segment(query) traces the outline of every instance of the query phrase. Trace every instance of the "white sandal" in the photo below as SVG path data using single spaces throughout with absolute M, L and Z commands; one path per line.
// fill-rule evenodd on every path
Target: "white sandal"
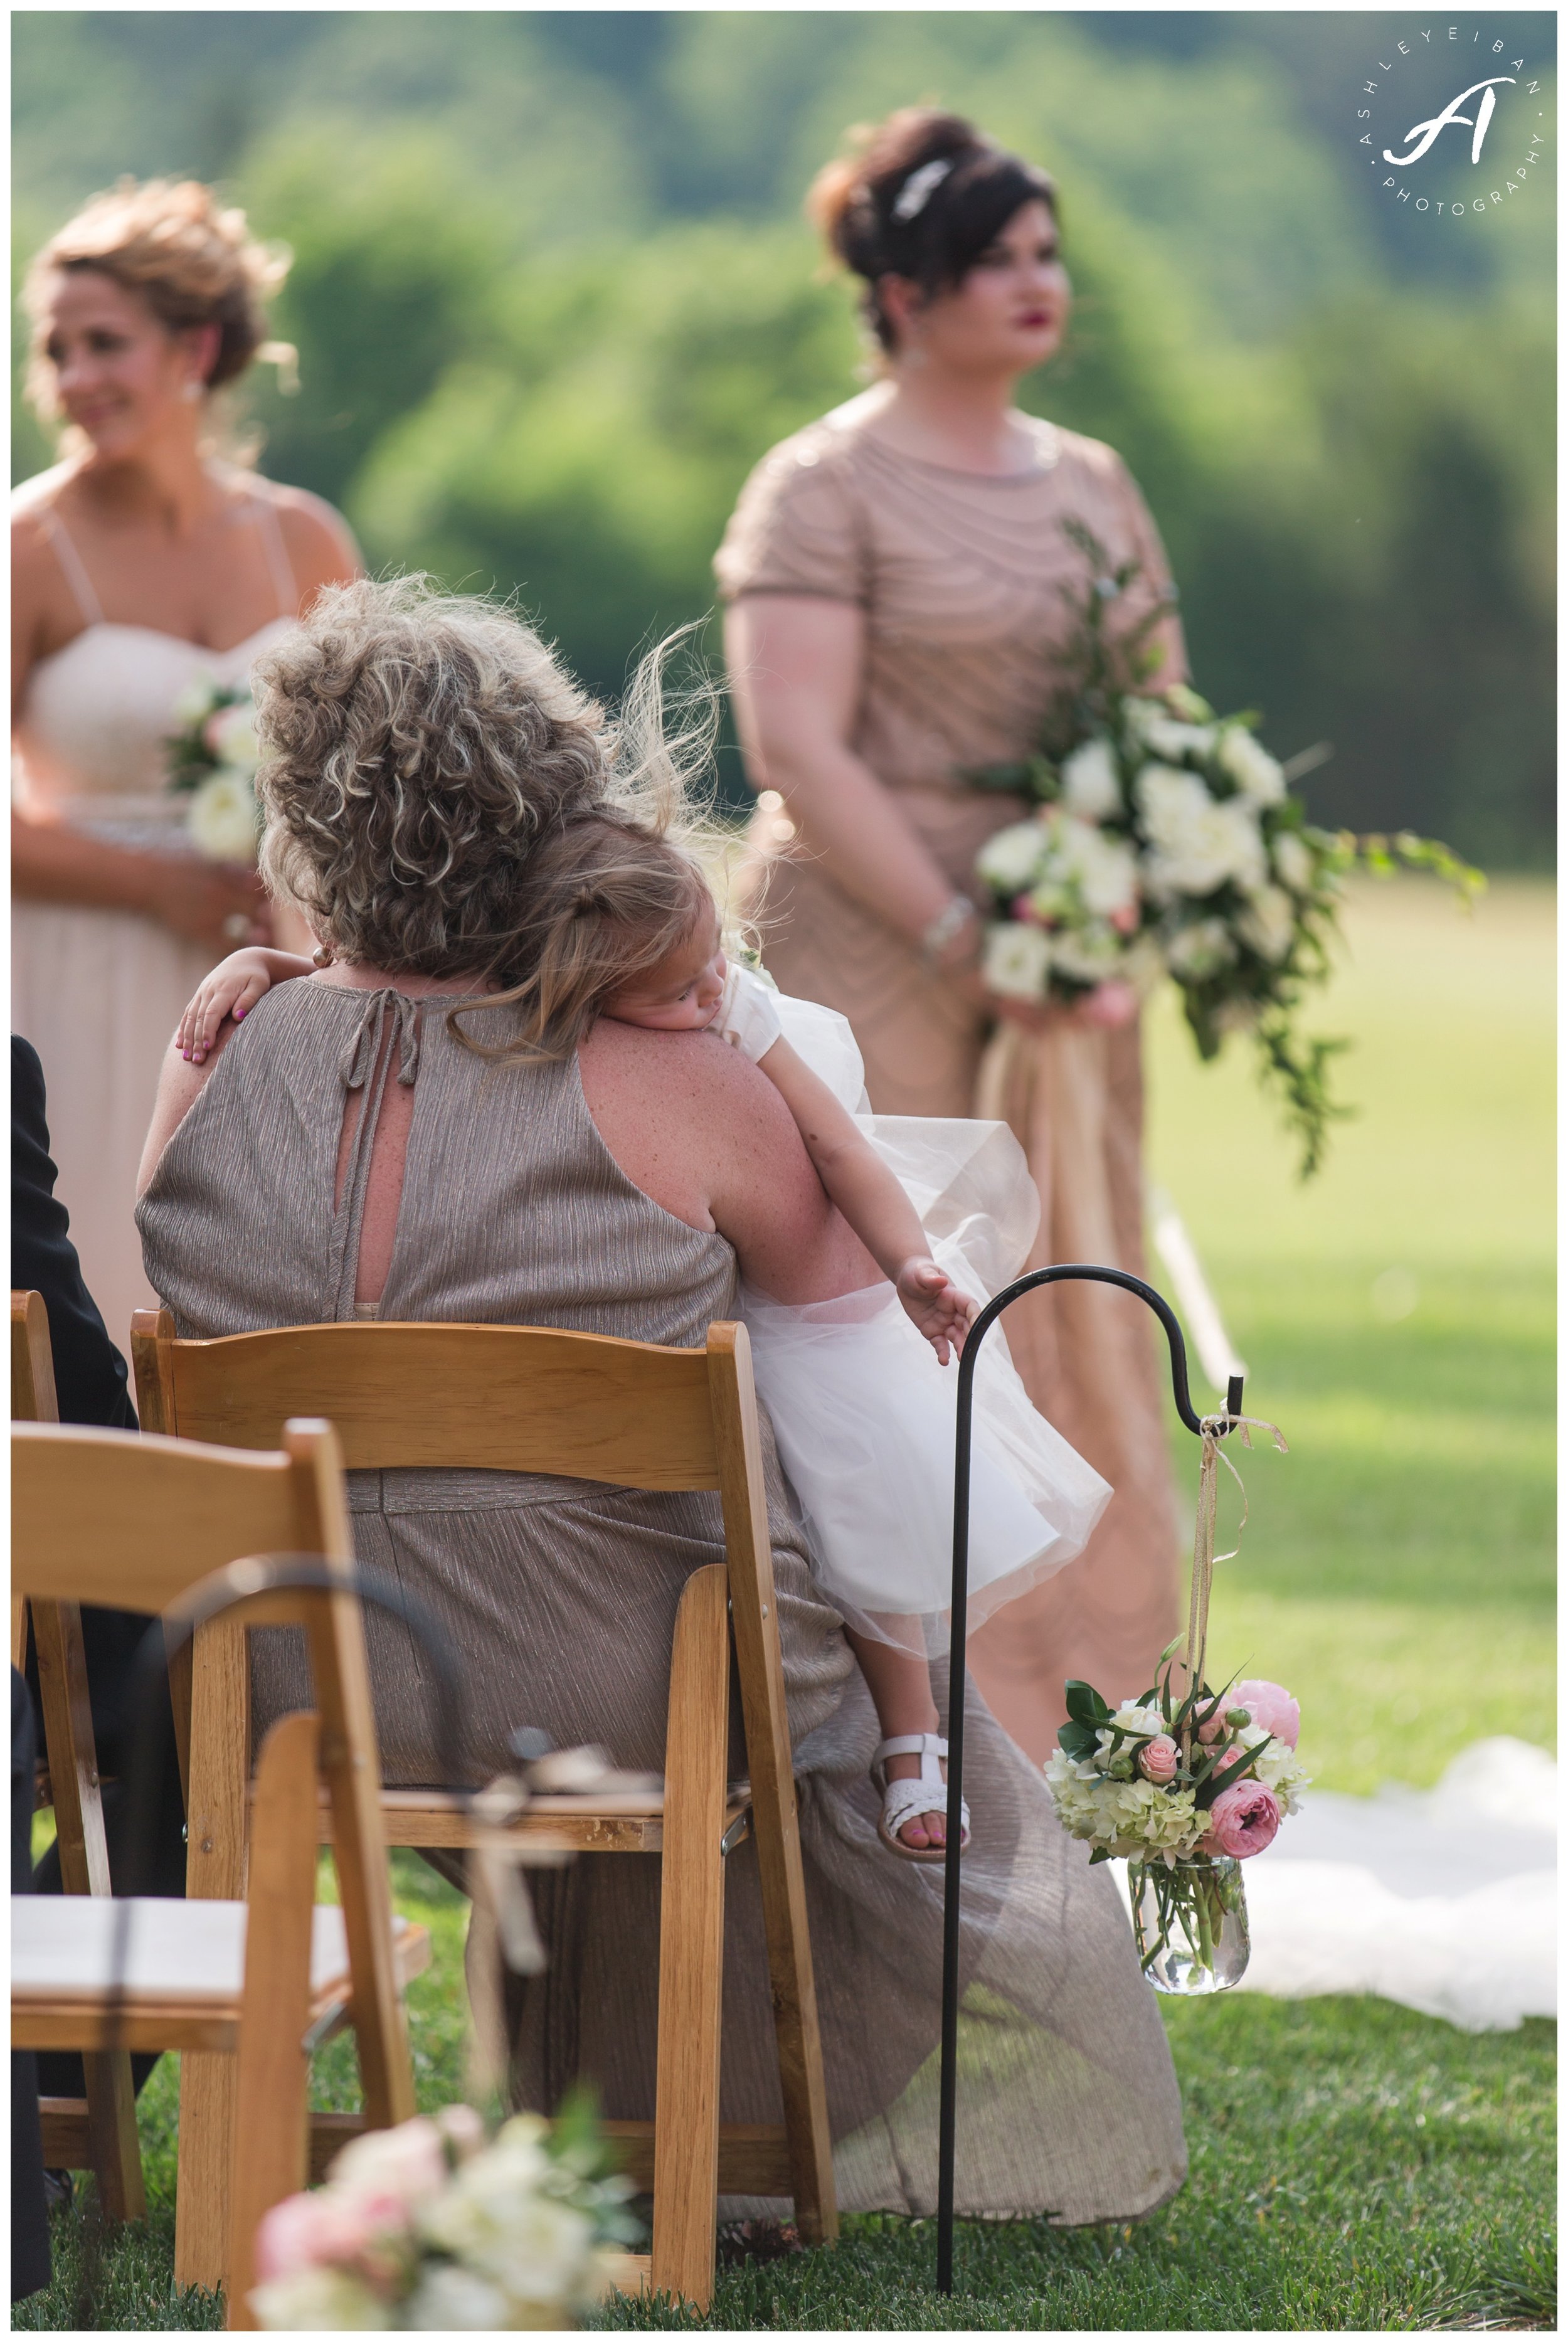
M 908 1861 L 933 1863 L 945 1860 L 946 1846 L 911 1847 L 897 1833 L 916 1815 L 946 1811 L 947 1789 L 940 1767 L 948 1753 L 948 1741 L 934 1733 L 894 1736 L 883 1740 L 876 1748 L 871 1767 L 871 1777 L 883 1795 L 883 1810 L 878 1820 L 878 1835 L 891 1852 Z M 884 1767 L 887 1757 L 916 1754 L 922 1760 L 918 1778 L 888 1779 Z M 961 1851 L 970 1844 L 970 1815 L 966 1800 L 961 1800 Z

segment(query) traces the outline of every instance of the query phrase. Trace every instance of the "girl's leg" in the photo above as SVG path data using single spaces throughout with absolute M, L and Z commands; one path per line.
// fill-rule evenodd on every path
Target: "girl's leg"
M 929 1666 L 925 1659 L 847 1628 L 846 1636 L 872 1696 L 884 1738 L 937 1732 L 940 1722 L 931 1689 Z M 912 1849 L 945 1845 L 945 1814 L 941 1809 L 913 1817 L 897 1834 Z M 913 1754 L 888 1757 L 884 1765 L 889 1778 L 917 1778 L 920 1772 L 920 1756 Z

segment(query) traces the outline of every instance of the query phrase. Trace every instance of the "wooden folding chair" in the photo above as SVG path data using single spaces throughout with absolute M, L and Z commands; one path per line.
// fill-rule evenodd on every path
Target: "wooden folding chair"
M 13 1434 L 13 1573 L 37 1621 L 65 1598 L 76 1614 L 83 1600 L 161 1613 L 214 1570 L 257 1554 L 317 1554 L 343 1571 L 350 1555 L 342 1458 L 328 1424 L 289 1421 L 277 1453 L 227 1452 L 156 1437 L 61 1426 L 16 1426 Z M 347 1591 L 290 1600 L 305 1605 L 322 1724 L 321 1746 L 341 1891 L 344 1928 L 353 1991 L 345 2001 L 342 1963 L 312 1984 L 323 2015 L 342 2006 L 355 2030 L 367 2128 L 406 2120 L 415 2105 L 400 1987 L 429 1957 L 425 1934 L 392 1919 L 373 1714 L 358 1604 Z M 259 2206 L 246 2162 L 253 2123 L 239 2117 L 243 2062 L 233 2054 L 240 2017 L 233 1962 L 235 1922 L 169 1901 L 147 1901 L 159 1938 L 186 1927 L 194 1943 L 230 1942 L 230 1971 L 213 1971 L 218 2017 L 165 2038 L 136 2034 L 113 2047 L 182 2049 L 175 2265 L 196 2269 L 178 2281 L 215 2287 L 231 2278 L 230 2244 Z M 188 1833 L 207 1867 L 193 1864 L 190 1902 L 241 1904 L 245 1889 L 244 1781 L 237 1817 L 224 1803 L 223 1736 L 235 1680 L 246 1679 L 245 1627 L 282 1615 L 252 1606 L 197 1627 Z M 313 1752 L 305 1806 L 297 1805 L 305 1738 L 283 1738 L 272 1787 L 300 1826 L 313 1883 L 318 1801 Z M 19 2040 L 19 2047 L 81 2047 L 96 2057 L 107 2053 L 103 2037 L 65 2036 L 57 2013 Z M 275 2014 L 265 2029 L 272 2042 L 260 2070 L 281 2087 L 292 2071 L 295 2037 L 278 2031 Z M 239 1855 L 233 1895 L 215 1895 L 213 1857 L 223 1827 Z M 79 1766 L 96 1775 L 85 1694 L 71 1716 Z M 110 1906 L 95 1897 L 93 1911 L 23 1920 L 26 1927 L 77 1922 L 87 1943 Z M 305 2183 L 309 2145 L 301 2095 L 297 2175 L 280 2192 Z M 273 1872 L 260 1871 L 251 1884 L 261 1897 L 279 1893 Z
M 143 1426 L 186 1439 L 267 1446 L 308 1391 L 330 1410 L 348 1468 L 487 1468 L 572 1476 L 649 1490 L 719 1490 L 728 1562 L 695 1571 L 684 1592 L 674 1634 L 664 1793 L 643 1798 L 535 1797 L 518 1829 L 566 1838 L 584 1853 L 660 1852 L 663 1857 L 655 2121 L 611 2123 L 630 2172 L 654 2195 L 651 2284 L 706 2307 L 714 2283 L 715 2197 L 721 2193 L 793 2196 L 797 2226 L 807 2241 L 832 2240 L 837 2219 L 755 1403 L 746 1331 L 740 1324 L 714 1324 L 704 1349 L 685 1351 L 579 1333 L 444 1324 L 339 1324 L 264 1332 L 205 1342 L 175 1340 L 168 1312 L 137 1313 L 132 1344 Z M 784 2117 L 784 2127 L 718 2124 L 724 1854 L 750 1830 L 757 1840 Z M 390 1843 L 457 1847 L 473 1842 L 457 1798 L 426 1791 L 386 1791 L 382 1807 Z M 743 1701 L 750 1785 L 726 1785 L 728 1686 L 732 1634 Z
M 107 1897 L 111 1892 L 100 1784 L 92 1727 L 79 1604 L 38 1601 L 31 1612 L 44 1729 L 44 1747 L 65 1895 Z M 84 2054 L 85 2097 L 43 2097 L 39 2104 L 45 2167 L 94 2170 L 104 2217 L 113 2224 L 145 2217 L 145 2197 L 135 2117 L 134 2080 L 128 2051 L 118 2049 Z M 15 1421 L 53 1423 L 58 1420 L 49 1326 L 44 1298 L 38 1292 L 13 1290 L 11 1296 L 12 1416 Z M 12 1664 L 25 1669 L 29 1604 L 13 1578 Z

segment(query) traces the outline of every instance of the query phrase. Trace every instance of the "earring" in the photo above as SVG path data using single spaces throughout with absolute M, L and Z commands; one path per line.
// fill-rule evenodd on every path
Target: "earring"
M 313 956 L 313 964 L 319 969 L 324 969 L 335 964 L 335 953 L 330 944 L 323 944 L 317 947 Z

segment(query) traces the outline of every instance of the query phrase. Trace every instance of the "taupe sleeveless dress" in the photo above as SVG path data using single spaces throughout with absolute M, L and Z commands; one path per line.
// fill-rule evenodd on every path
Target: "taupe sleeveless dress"
M 575 1061 L 538 1068 L 487 1065 L 453 1038 L 440 1004 L 300 980 L 272 991 L 236 1033 L 163 1156 L 138 1213 L 150 1278 L 187 1336 L 349 1317 L 369 1146 L 387 1079 L 414 1084 L 414 1110 L 383 1317 L 539 1324 L 694 1346 L 733 1308 L 736 1262 L 726 1242 L 673 1218 L 624 1176 L 588 1114 Z M 965 1867 L 965 2006 L 958 2194 L 970 2214 L 1051 2214 L 1070 2224 L 1138 2215 L 1169 2197 L 1185 2172 L 1179 2101 L 1163 2029 L 1109 1877 L 1059 1831 L 1040 1777 L 971 1694 L 967 1777 L 975 1832 Z M 669 1658 L 677 1600 L 690 1570 L 723 1557 L 717 1500 L 495 1473 L 354 1474 L 356 1551 L 433 1607 L 460 1655 L 471 1758 L 482 1773 L 502 1767 L 509 1729 L 534 1723 L 561 1744 L 595 1740 L 628 1767 L 662 1769 Z M 841 2201 L 845 2208 L 930 2214 L 934 2205 L 942 1896 L 941 1870 L 901 1862 L 879 1845 L 868 1767 L 878 1726 L 836 1617 L 816 1596 L 764 1421 L 775 1577 Z M 593 2077 L 608 2117 L 645 2119 L 653 2113 L 658 1931 L 657 1860 L 593 1857 L 534 1878 L 550 1967 L 512 1997 L 518 2102 L 548 2107 L 575 2074 Z M 727 1883 L 723 2119 L 780 2119 L 760 1898 L 752 1847 L 734 1857 Z M 386 1778 L 406 1786 L 437 1778 L 415 1652 L 373 1613 L 367 1626 Z M 338 1137 L 350 1084 L 365 1093 L 341 1208 L 333 1205 Z M 258 1720 L 292 1704 L 286 1657 L 256 1660 Z M 512 1009 L 490 1006 L 466 1019 L 483 1039 L 504 1038 Z
M 1117 563 L 1135 558 L 1143 573 L 1125 606 L 1139 613 L 1169 576 L 1158 534 L 1127 468 L 1107 445 L 1034 418 L 1034 464 L 1012 476 L 976 475 L 908 456 L 877 438 L 878 390 L 813 423 L 765 455 L 746 483 L 714 565 L 722 596 L 804 595 L 857 606 L 864 615 L 864 666 L 852 743 L 957 889 L 976 895 L 974 859 L 988 836 L 1025 811 L 1021 802 L 964 786 L 965 770 L 1029 754 L 1064 677 L 1086 564 L 1063 523 L 1084 524 Z M 925 969 L 916 950 L 836 884 L 832 862 L 763 813 L 754 826 L 748 886 L 762 926 L 766 965 L 782 989 L 844 1013 L 862 1049 L 870 1099 L 880 1113 L 1006 1119 L 1025 1149 L 1042 1199 L 1040 1231 L 1027 1266 L 1088 1260 L 1143 1274 L 1142 1086 L 1138 1032 L 1059 1027 L 1037 1037 L 1008 1025 L 996 1033 L 950 981 Z M 1008 1346 L 1033 1403 L 1113 1486 L 1114 1497 L 1082 1556 L 982 1627 L 969 1646 L 972 1670 L 1000 1720 L 1028 1754 L 1043 1761 L 1054 1744 L 1067 1679 L 1083 1676 L 1117 1701 L 1149 1685 L 1161 1650 L 1177 1630 L 1177 1533 L 1161 1375 L 1151 1319 L 1132 1296 L 1079 1284 L 1029 1296 L 1008 1315 Z M 1167 625 L 1167 679 L 1182 673 L 1181 632 Z

